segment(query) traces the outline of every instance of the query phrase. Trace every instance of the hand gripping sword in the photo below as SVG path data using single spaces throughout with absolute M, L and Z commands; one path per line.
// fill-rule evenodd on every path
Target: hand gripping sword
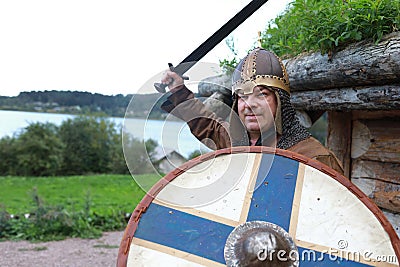
M 175 68 L 172 63 L 168 63 L 170 70 L 176 73 L 185 79 L 189 79 L 182 75 L 186 72 L 192 67 L 211 50 L 218 44 L 251 15 L 257 10 L 265 3 L 269 0 L 253 0 L 234 16 L 212 35 L 190 54 L 179 63 Z M 166 92 L 165 88 L 169 85 L 160 83 L 154 83 L 156 90 L 161 93 L 165 93 Z

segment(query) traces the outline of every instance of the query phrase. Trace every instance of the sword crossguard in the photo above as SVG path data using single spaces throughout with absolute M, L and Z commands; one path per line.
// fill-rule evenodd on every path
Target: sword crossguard
M 172 82 L 168 84 L 158 83 L 154 83 L 154 86 L 156 90 L 160 93 L 165 93 L 166 91 L 166 87 L 172 83 L 173 81 Z M 168 63 L 169 69 L 169 70 L 176 73 L 184 80 L 189 80 L 189 77 L 185 76 L 182 75 L 176 72 L 175 71 L 175 69 L 172 63 Z

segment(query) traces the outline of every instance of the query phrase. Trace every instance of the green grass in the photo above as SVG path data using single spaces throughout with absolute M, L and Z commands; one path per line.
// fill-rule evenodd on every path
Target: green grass
M 136 183 L 130 175 L 91 175 L 89 176 L 51 177 L 0 177 L 0 205 L 4 206 L 8 213 L 15 214 L 20 214 L 29 212 L 36 207 L 32 199 L 33 188 L 37 188 L 37 193 L 46 205 L 56 206 L 61 205 L 71 211 L 83 210 L 87 199 L 90 198 L 91 210 L 99 214 L 108 214 L 114 211 L 132 212 L 143 197 L 145 193 Z M 147 180 L 152 184 L 156 180 L 155 175 L 139 175 L 136 177 L 143 181 Z
M 381 39 L 383 35 L 399 30 L 400 22 L 400 0 L 350 0 L 346 1 L 340 0 L 323 1 L 317 0 L 296 0 L 291 3 L 286 11 L 273 20 L 269 22 L 268 28 L 262 33 L 262 46 L 267 49 L 271 49 L 280 56 L 289 57 L 295 56 L 303 52 L 316 51 L 320 51 L 324 54 L 328 52 L 343 48 L 349 44 L 368 39 L 377 43 Z

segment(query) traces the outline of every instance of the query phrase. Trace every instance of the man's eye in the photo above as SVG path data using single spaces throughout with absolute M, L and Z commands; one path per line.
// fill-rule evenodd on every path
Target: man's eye
M 238 95 L 240 99 L 244 100 L 248 99 L 248 96 L 244 95 Z

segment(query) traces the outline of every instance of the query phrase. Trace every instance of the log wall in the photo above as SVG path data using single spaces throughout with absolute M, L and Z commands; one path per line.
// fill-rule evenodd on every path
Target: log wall
M 328 113 L 328 126 L 329 124 L 328 131 L 327 142 L 330 148 L 334 148 L 334 153 L 342 163 L 344 171 L 344 175 L 347 177 L 350 177 L 351 163 L 350 159 L 351 147 L 351 138 L 343 138 L 346 137 L 350 137 L 352 133 L 352 127 L 351 112 L 332 111 Z
M 352 45 L 341 51 L 334 53 L 332 57 L 315 53 L 302 55 L 285 61 L 289 76 L 292 91 L 291 100 L 295 108 L 307 112 L 328 111 L 328 127 L 327 146 L 336 154 L 343 164 L 345 175 L 371 198 L 385 213 L 397 232 L 400 233 L 400 32 L 396 32 L 386 36 L 377 44 L 362 42 Z
M 400 109 L 400 84 L 391 84 L 391 85 L 356 87 L 350 87 L 330 89 L 315 91 L 292 92 L 291 97 L 291 102 L 296 109 L 305 110 L 340 110 L 344 111 L 355 110 L 393 110 Z
M 365 41 L 352 45 L 340 51 L 334 52 L 332 57 L 318 53 L 303 54 L 295 58 L 284 60 L 290 81 L 292 103 L 302 116 L 305 125 L 314 123 L 324 111 L 328 111 L 328 128 L 327 145 L 338 157 L 343 163 L 345 174 L 371 198 L 385 213 L 400 236 L 400 31 L 383 37 L 379 43 L 375 44 Z M 205 81 L 215 85 L 214 80 L 228 88 L 230 87 L 230 79 L 222 76 Z M 210 88 L 204 83 L 198 90 L 206 95 L 211 95 Z M 217 89 L 230 98 L 230 94 L 226 94 L 226 89 Z
M 400 110 L 382 111 L 377 111 L 373 112 L 369 111 L 336 112 L 330 112 L 328 140 L 328 147 L 342 160 L 345 170 L 352 182 L 356 185 L 374 201 L 385 213 L 397 232 L 400 233 L 400 120 Z
M 320 90 L 353 86 L 364 86 L 400 83 L 400 31 L 385 35 L 378 44 L 364 41 L 351 45 L 340 51 L 334 52 L 331 58 L 320 53 L 315 53 L 303 55 L 293 58 L 284 61 L 289 77 L 292 91 Z
M 351 178 L 354 183 L 364 188 L 365 192 L 382 208 L 396 213 L 400 213 L 400 111 L 398 111 L 398 117 L 383 117 L 379 118 L 378 114 L 375 114 L 375 118 L 370 118 L 367 113 L 364 118 L 360 112 L 357 116 L 353 121 L 352 132 L 351 161 L 352 159 Z

